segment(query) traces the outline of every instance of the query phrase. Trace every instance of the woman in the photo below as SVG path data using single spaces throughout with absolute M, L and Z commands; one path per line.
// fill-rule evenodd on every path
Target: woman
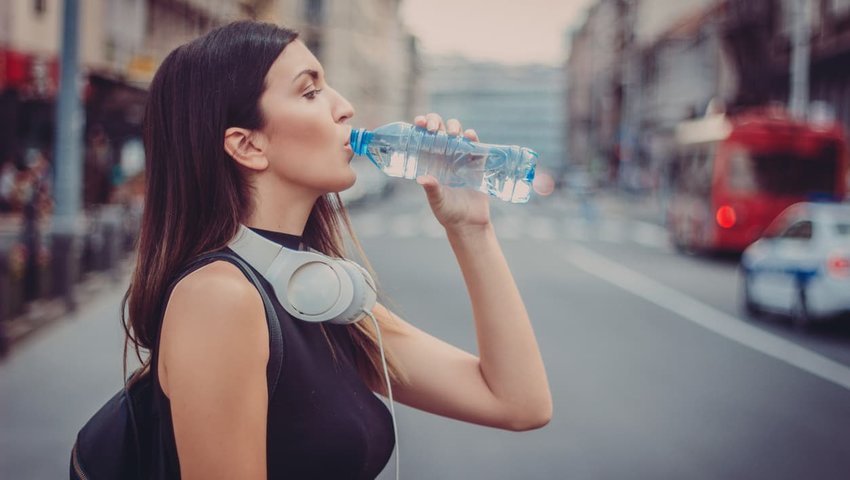
M 348 121 L 355 113 L 351 105 L 327 84 L 321 65 L 292 31 L 261 23 L 239 22 L 221 27 L 169 54 L 152 82 L 146 120 L 147 189 L 137 266 L 127 295 L 129 320 L 128 334 L 136 347 L 151 350 L 150 363 L 164 410 L 156 429 L 167 453 L 154 468 L 174 478 L 372 478 L 381 472 L 393 450 L 394 438 L 387 408 L 371 392 L 384 394 L 381 364 L 374 328 L 364 321 L 351 325 L 317 325 L 292 319 L 276 304 L 284 337 L 285 362 L 274 398 L 268 398 L 266 372 L 269 355 L 269 336 L 261 296 L 235 265 L 216 260 L 183 277 L 166 300 L 166 286 L 187 261 L 203 253 L 224 249 L 242 224 L 271 240 L 294 249 L 301 243 L 333 257 L 344 257 L 342 225 L 352 232 L 337 193 L 353 185 Z M 378 303 L 373 312 L 381 324 L 397 401 L 450 418 L 511 430 L 533 429 L 548 423 L 552 408 L 546 375 L 528 317 L 496 239 L 484 193 L 444 188 L 429 176 L 419 180 L 436 217 L 445 229 L 468 286 L 478 333 L 480 359 L 415 328 Z M 414 119 L 419 126 L 461 134 L 461 123 L 431 114 Z M 466 130 L 466 137 L 476 141 L 475 131 Z M 165 300 L 164 316 L 157 313 Z

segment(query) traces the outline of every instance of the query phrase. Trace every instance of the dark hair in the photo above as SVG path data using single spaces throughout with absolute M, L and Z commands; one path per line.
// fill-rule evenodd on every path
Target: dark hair
M 268 70 L 287 45 L 297 38 L 297 32 L 266 23 L 241 21 L 218 27 L 205 35 L 175 49 L 164 60 L 151 83 L 144 123 L 146 166 L 145 206 L 140 230 L 136 267 L 122 306 L 122 320 L 126 334 L 124 364 L 126 378 L 127 342 L 132 341 L 138 358 L 146 368 L 151 359 L 141 360 L 140 348 L 150 350 L 155 343 L 162 318 L 160 310 L 169 283 L 187 261 L 199 255 L 224 248 L 254 209 L 250 180 L 223 148 L 224 131 L 231 127 L 261 129 L 264 121 L 259 105 Z M 345 257 L 342 226 L 354 237 L 348 217 L 337 193 L 321 196 L 314 205 L 303 233 L 304 244 L 328 255 Z M 356 347 L 358 369 L 371 386 L 380 385 L 380 359 L 372 326 L 362 321 L 349 327 L 348 331 Z M 393 361 L 393 376 L 399 377 Z M 362 256 L 362 248 L 353 240 Z M 123 317 L 125 308 L 130 321 Z

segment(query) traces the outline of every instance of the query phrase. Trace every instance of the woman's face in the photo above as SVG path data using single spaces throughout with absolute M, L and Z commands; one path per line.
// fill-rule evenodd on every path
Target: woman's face
M 323 69 L 318 61 L 302 42 L 296 40 L 288 45 L 272 65 L 266 76 L 266 88 L 260 99 L 260 106 L 265 122 L 261 131 L 266 139 L 266 152 L 272 173 L 287 186 L 298 186 L 320 195 L 331 192 L 338 192 L 350 187 L 356 179 L 355 173 L 349 166 L 353 153 L 348 144 L 351 128 L 346 122 L 354 115 L 354 109 L 348 101 L 326 83 Z

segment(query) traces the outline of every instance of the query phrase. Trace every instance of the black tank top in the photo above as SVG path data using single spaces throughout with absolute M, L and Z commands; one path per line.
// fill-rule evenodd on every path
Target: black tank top
M 281 306 L 271 285 L 254 269 L 274 305 L 283 334 L 284 360 L 276 390 L 268 405 L 267 430 L 267 471 L 269 479 L 373 479 L 380 473 L 389 459 L 395 444 L 390 413 L 384 403 L 373 394 L 356 371 L 353 356 L 354 348 L 345 326 L 324 324 L 336 354 L 335 362 L 326 338 L 318 325 L 292 318 Z M 155 346 L 152 357 L 152 371 L 155 380 L 154 409 L 157 414 L 155 433 L 162 445 L 160 458 L 153 458 L 155 478 L 178 479 L 180 474 L 169 401 L 160 387 L 156 371 L 157 351 Z M 297 249 L 302 238 L 292 235 L 252 228 L 257 233 L 288 248 Z

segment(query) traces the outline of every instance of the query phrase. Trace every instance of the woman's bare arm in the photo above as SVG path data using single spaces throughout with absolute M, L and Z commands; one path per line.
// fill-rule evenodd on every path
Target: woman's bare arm
M 552 403 L 545 369 L 527 312 L 495 234 L 489 211 L 489 199 L 486 194 L 468 189 L 442 187 L 432 176 L 417 179 L 424 189 L 435 217 L 444 227 L 464 278 L 472 306 L 480 358 L 445 343 L 400 320 L 401 328 L 387 334 L 389 344 L 407 372 L 410 384 L 397 386 L 399 400 L 412 406 L 453 418 L 491 426 L 515 430 L 536 428 L 548 423 L 552 414 Z M 450 135 L 464 135 L 468 140 L 479 141 L 474 129 L 464 131 L 458 119 L 451 119 L 445 124 L 439 115 L 433 113 L 415 118 L 414 124 L 432 131 L 441 130 Z M 391 315 L 384 308 L 379 306 L 378 314 Z M 463 319 L 444 318 L 449 323 Z
M 170 399 L 173 423 L 182 479 L 266 479 L 267 364 L 269 355 L 269 339 L 263 304 L 258 292 L 234 265 L 220 261 L 203 267 L 184 278 L 174 289 L 164 317 L 161 345 L 160 372 L 163 389 Z
M 449 234 L 449 239 L 463 274 L 470 297 L 477 334 L 480 358 L 446 343 L 395 317 L 398 329 L 387 329 L 385 340 L 407 373 L 409 384 L 394 386 L 394 394 L 399 401 L 413 407 L 448 417 L 479 424 L 512 430 L 526 430 L 540 427 L 548 423 L 552 414 L 552 404 L 547 377 L 530 321 L 519 293 L 492 228 L 488 227 L 473 233 Z M 393 314 L 380 304 L 375 311 L 385 317 Z M 464 320 L 446 316 L 442 321 L 455 322 Z

